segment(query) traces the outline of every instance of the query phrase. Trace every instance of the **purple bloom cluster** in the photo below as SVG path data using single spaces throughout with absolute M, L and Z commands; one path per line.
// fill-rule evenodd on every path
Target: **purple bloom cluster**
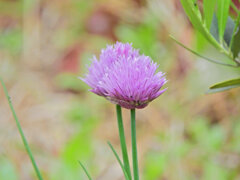
M 143 108 L 147 106 L 149 102 L 150 102 L 162 94 L 166 89 L 161 90 L 162 86 L 166 83 L 166 79 L 163 72 L 156 72 L 158 65 L 152 61 L 150 57 L 144 55 L 140 55 L 138 50 L 134 49 L 131 44 L 127 43 L 125 44 L 118 42 L 112 46 L 107 46 L 107 48 L 102 50 L 100 55 L 99 60 L 94 56 L 92 61 L 92 65 L 89 67 L 89 72 L 84 78 L 80 78 L 91 87 L 90 91 L 98 95 L 106 98 L 112 102 L 121 106 L 128 109 Z

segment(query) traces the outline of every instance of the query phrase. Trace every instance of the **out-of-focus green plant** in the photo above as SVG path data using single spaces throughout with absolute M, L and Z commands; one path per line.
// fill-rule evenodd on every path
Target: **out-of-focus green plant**
M 180 0 L 183 7 L 186 13 L 194 28 L 201 33 L 206 40 L 216 48 L 219 52 L 224 54 L 228 59 L 232 60 L 232 64 L 225 63 L 206 57 L 191 49 L 187 47 L 172 37 L 177 43 L 189 51 L 198 56 L 204 59 L 214 63 L 231 67 L 240 67 L 240 59 L 239 55 L 240 51 L 240 11 L 231 0 L 203 0 L 203 12 L 200 11 L 197 0 Z M 210 87 L 207 93 L 213 93 L 222 91 L 234 88 L 240 86 L 240 78 L 236 78 L 238 79 L 234 79 L 219 83 Z M 237 14 L 237 18 L 230 17 L 230 6 Z
M 5 158 L 0 158 L 0 179 L 16 180 L 18 179 L 16 170 L 13 164 L 12 163 L 12 162 Z
M 9 95 L 6 87 L 5 84 L 1 78 L 0 76 L 0 82 L 3 88 L 4 93 L 7 99 L 8 99 L 8 103 L 11 110 L 12 114 L 14 118 L 20 135 L 26 150 L 29 157 L 31 161 L 32 165 L 39 180 L 43 180 L 41 173 L 37 165 L 33 155 L 31 151 L 30 146 L 29 147 L 28 142 L 25 136 L 20 123 L 17 116 L 13 106 L 12 103 L 11 99 Z
M 187 136 L 181 137 L 173 133 L 165 132 L 160 133 L 157 140 L 162 144 L 157 148 L 155 147 L 146 153 L 144 162 L 143 171 L 144 179 L 150 180 L 163 179 L 167 177 L 171 179 L 202 179 L 207 180 L 218 179 L 222 180 L 229 179 L 237 179 L 238 175 L 238 164 L 234 165 L 223 160 L 227 157 L 229 158 L 240 151 L 238 140 L 240 131 L 240 124 L 238 120 L 233 120 L 234 124 L 233 132 L 228 132 L 222 125 L 216 124 L 210 124 L 208 119 L 204 117 L 197 117 L 196 119 L 185 124 L 186 125 L 185 134 Z M 174 143 L 170 141 L 174 138 Z

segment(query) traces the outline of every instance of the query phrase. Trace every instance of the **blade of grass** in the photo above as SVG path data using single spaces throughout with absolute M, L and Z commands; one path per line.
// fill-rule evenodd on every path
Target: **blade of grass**
M 124 166 L 119 157 L 116 151 L 113 146 L 112 146 L 110 142 L 108 142 L 108 146 L 109 145 L 117 160 L 121 167 L 123 172 L 126 179 L 126 180 L 130 180 L 130 179 L 127 172 L 124 167 Z
M 78 161 L 80 165 L 84 171 L 87 176 L 89 180 L 93 180 L 92 179 L 90 175 L 84 165 L 79 161 Z
M 4 93 L 8 101 L 8 103 L 9 105 L 14 118 L 19 132 L 24 145 L 29 157 L 34 168 L 36 174 L 39 180 L 43 180 L 43 179 L 36 163 L 29 146 L 22 129 L 19 121 L 15 111 L 12 104 L 11 100 L 6 87 L 4 82 L 3 81 L 1 77 L 0 76 L 0 80 L 3 87 Z
M 127 172 L 130 179 L 131 180 L 131 172 L 130 168 L 128 155 L 126 142 L 125 137 L 124 128 L 122 119 L 122 115 L 121 106 L 117 105 L 116 104 L 117 119 L 118 121 L 119 135 L 121 145 L 122 153 L 123 160 L 124 166 Z
M 187 47 L 180 42 L 176 40 L 173 36 L 170 36 L 170 38 L 171 38 L 179 45 L 192 53 L 197 56 L 204 59 L 205 60 L 206 60 L 213 63 L 225 66 L 232 67 L 239 67 L 238 63 L 237 65 L 233 65 L 219 62 L 219 61 L 214 60 L 207 57 L 205 57 L 202 55 L 201 55 L 195 51 Z

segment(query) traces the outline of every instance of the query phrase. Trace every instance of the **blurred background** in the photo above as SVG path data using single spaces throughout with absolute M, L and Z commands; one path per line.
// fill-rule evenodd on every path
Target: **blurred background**
M 156 62 L 160 64 L 159 70 L 166 72 L 168 90 L 146 108 L 137 111 L 137 124 L 138 142 L 141 179 L 148 180 L 193 180 L 197 179 L 208 180 L 231 180 L 240 179 L 240 104 L 239 89 L 216 94 L 206 95 L 207 88 L 214 83 L 239 76 L 240 70 L 212 64 L 194 56 L 174 43 L 169 37 L 170 33 L 181 42 L 203 54 L 216 59 L 225 59 L 213 47 L 206 43 L 199 33 L 194 32 L 183 10 L 179 0 L 31 0 L 0 0 L 0 73 L 6 84 L 13 103 L 38 165 L 46 180 L 65 180 L 88 179 L 77 162 L 81 159 L 96 180 L 124 180 L 121 169 L 106 142 L 110 140 L 120 155 L 120 150 L 115 109 L 114 105 L 102 98 L 88 92 L 88 87 L 76 77 L 83 76 L 87 71 L 87 65 L 93 54 L 98 55 L 107 44 L 112 44 L 116 41 L 130 42 L 143 53 L 151 57 Z M 21 140 L 1 87 L 0 92 L 0 180 L 28 180 L 37 179 Z M 127 142 L 130 146 L 130 118 L 129 111 L 123 110 Z

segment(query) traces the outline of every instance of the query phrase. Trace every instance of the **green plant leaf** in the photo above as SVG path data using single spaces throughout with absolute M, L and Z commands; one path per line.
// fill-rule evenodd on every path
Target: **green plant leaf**
M 79 161 L 80 166 L 82 167 L 87 176 L 89 180 L 93 180 L 92 179 L 90 175 L 87 170 L 81 162 Z
M 240 24 L 236 32 L 233 37 L 233 43 L 231 49 L 231 50 L 233 54 L 233 57 L 235 60 L 236 56 L 237 58 L 240 51 Z
M 128 175 L 125 169 L 123 164 L 120 159 L 116 151 L 113 146 L 112 146 L 110 142 L 108 142 L 108 144 L 115 156 L 122 169 L 123 172 L 126 179 L 126 180 L 130 180 Z
M 209 93 L 214 93 L 228 90 L 233 88 L 240 87 L 240 78 L 236 79 L 228 80 L 227 81 L 221 82 L 214 85 L 210 87 L 210 89 L 206 92 Z
M 204 18 L 207 28 L 210 29 L 213 17 L 215 7 L 216 3 L 216 0 L 203 0 L 203 6 Z
M 224 49 L 222 45 L 217 42 L 217 41 L 211 34 L 207 28 L 205 24 L 206 23 L 203 23 L 201 14 L 199 9 L 197 5 L 191 0 L 181 0 L 181 3 L 183 7 L 191 22 L 195 28 L 197 30 L 214 46 L 221 52 L 230 57 L 229 52 Z
M 237 33 L 239 29 L 240 21 L 240 12 L 239 10 L 238 16 L 235 22 L 235 26 L 233 31 L 233 35 L 231 39 L 229 47 L 231 50 L 232 51 L 233 44 L 235 36 Z
M 235 24 L 233 20 L 229 15 L 227 21 L 227 22 L 224 34 L 224 40 L 229 47 L 232 38 L 235 26 Z
M 211 25 L 210 32 L 211 34 L 216 40 L 217 41 L 219 42 L 219 33 L 218 24 L 218 20 L 216 14 L 214 13 Z
M 206 57 L 191 49 L 185 46 L 185 45 L 178 41 L 172 36 L 170 36 L 175 42 L 181 46 L 195 55 L 208 61 L 213 63 L 226 66 L 233 67 L 238 67 L 238 66 L 230 64 L 223 63 L 213 59 Z
M 197 5 L 191 0 L 181 0 L 181 3 L 186 13 L 194 27 L 202 33 L 205 34 L 205 31 L 202 24 L 202 19 L 201 14 Z
M 228 0 L 218 0 L 217 16 L 218 20 L 219 33 L 219 37 L 221 44 L 223 41 L 224 33 L 228 17 L 229 7 L 230 9 L 230 2 L 232 1 Z

